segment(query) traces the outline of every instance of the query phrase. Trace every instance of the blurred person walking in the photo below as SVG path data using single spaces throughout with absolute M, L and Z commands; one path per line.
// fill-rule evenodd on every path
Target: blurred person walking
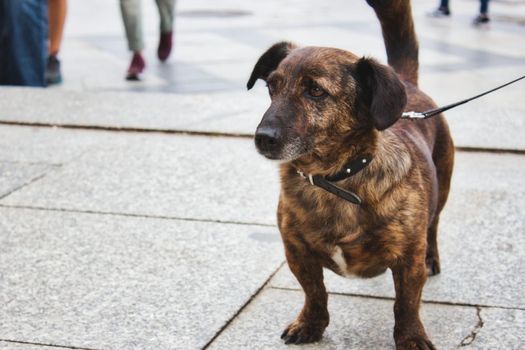
M 488 23 L 490 19 L 488 15 L 488 6 L 489 0 L 480 0 L 480 12 L 478 16 L 473 20 L 473 25 L 477 26 Z M 433 17 L 447 17 L 451 15 L 451 12 L 449 6 L 449 0 L 441 0 L 438 8 L 429 14 Z
M 47 0 L 0 0 L 0 85 L 46 86 L 45 73 L 47 51 Z
M 144 49 L 144 45 L 142 29 L 142 17 L 141 0 L 120 0 L 120 6 L 126 33 L 129 50 L 133 52 L 132 59 L 126 75 L 126 80 L 139 80 L 145 68 L 146 64 L 142 52 Z M 170 55 L 172 48 L 175 0 L 156 0 L 156 4 L 160 15 L 160 37 L 157 52 L 158 57 L 161 61 L 165 61 Z
M 61 46 L 67 10 L 67 0 L 48 0 L 48 11 L 49 33 L 49 42 L 48 55 L 45 76 L 46 81 L 49 85 L 62 83 L 62 77 L 60 63 L 58 56 Z

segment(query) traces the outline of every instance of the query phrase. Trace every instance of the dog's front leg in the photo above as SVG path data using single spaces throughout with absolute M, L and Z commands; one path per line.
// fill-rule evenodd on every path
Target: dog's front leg
M 404 262 L 392 269 L 395 286 L 396 296 L 394 307 L 395 320 L 394 335 L 397 350 L 415 349 L 426 350 L 435 350 L 435 348 L 428 338 L 423 325 L 419 317 L 419 309 L 422 291 L 427 275 L 424 254 L 419 254 Z
M 288 325 L 280 338 L 284 339 L 286 344 L 294 344 L 309 343 L 317 341 L 321 339 L 323 333 L 329 322 L 329 316 L 327 308 L 327 294 L 323 280 L 323 269 L 321 264 L 308 250 L 305 246 L 298 242 L 285 241 L 285 251 L 289 267 L 301 285 L 305 293 L 305 303 L 302 310 L 294 322 Z

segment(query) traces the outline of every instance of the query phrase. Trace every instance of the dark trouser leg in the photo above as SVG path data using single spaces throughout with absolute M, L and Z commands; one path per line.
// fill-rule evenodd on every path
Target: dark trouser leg
M 46 86 L 44 77 L 47 55 L 47 0 L 1 0 L 0 5 L 0 85 Z
M 480 14 L 482 14 L 487 15 L 488 11 L 488 6 L 489 0 L 480 0 Z

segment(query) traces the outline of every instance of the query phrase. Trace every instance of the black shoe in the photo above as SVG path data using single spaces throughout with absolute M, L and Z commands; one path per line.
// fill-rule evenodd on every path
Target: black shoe
M 473 21 L 473 25 L 476 26 L 481 26 L 485 24 L 488 24 L 490 21 L 489 17 L 485 14 L 479 14 Z
M 451 13 L 448 7 L 440 7 L 435 10 L 429 13 L 428 15 L 431 17 L 439 18 L 442 17 L 446 17 L 450 16 Z
M 48 85 L 60 84 L 62 81 L 62 77 L 60 69 L 60 62 L 56 56 L 56 55 L 51 54 L 53 55 L 49 55 L 46 67 L 45 75 L 45 79 Z

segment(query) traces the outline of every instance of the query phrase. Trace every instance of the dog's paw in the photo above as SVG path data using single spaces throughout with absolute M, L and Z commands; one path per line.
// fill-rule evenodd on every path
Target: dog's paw
M 440 273 L 440 265 L 439 258 L 431 257 L 432 256 L 427 256 L 426 260 L 426 264 L 428 276 L 432 276 L 436 275 Z
M 436 349 L 429 339 L 424 336 L 414 336 L 396 344 L 396 350 L 436 350 Z
M 327 325 L 327 324 L 317 322 L 317 323 L 300 320 L 296 320 L 287 327 L 282 334 L 281 337 L 285 342 L 285 344 L 298 344 L 311 343 L 319 341 L 322 337 L 323 332 Z

